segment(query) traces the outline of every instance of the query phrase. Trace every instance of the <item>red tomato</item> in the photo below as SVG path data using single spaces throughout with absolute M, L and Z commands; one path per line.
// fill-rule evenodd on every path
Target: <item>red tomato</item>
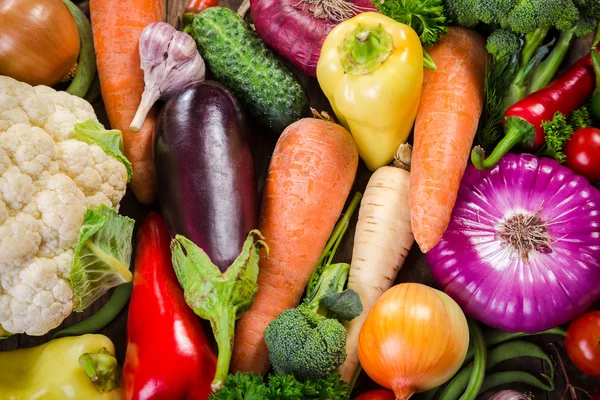
M 566 144 L 564 150 L 566 157 L 565 165 L 578 174 L 583 176 L 592 182 L 596 182 L 600 181 L 600 129 L 588 127 L 575 131 L 572 136 Z
M 574 365 L 583 372 L 591 376 L 600 377 L 600 311 L 590 311 L 571 322 L 566 334 L 565 345 L 568 354 Z
M 363 393 L 354 400 L 395 400 L 395 396 L 393 392 L 389 390 L 383 389 L 376 389 L 378 390 L 373 390 Z

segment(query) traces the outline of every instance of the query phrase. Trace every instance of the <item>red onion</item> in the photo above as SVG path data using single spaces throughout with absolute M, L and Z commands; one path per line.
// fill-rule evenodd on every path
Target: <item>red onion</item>
M 512 390 L 503 390 L 494 394 L 489 400 L 530 400 L 530 398 L 523 394 L 523 393 Z
M 263 41 L 307 75 L 316 76 L 316 67 L 324 40 L 327 35 L 337 24 L 362 12 L 371 11 L 376 11 L 375 7 L 369 0 L 250 0 L 252 18 L 257 32 Z
M 434 278 L 467 314 L 489 325 L 511 332 L 536 333 L 567 322 L 586 310 L 600 295 L 600 191 L 591 186 L 588 181 L 555 161 L 526 154 L 518 155 L 510 154 L 505 156 L 495 168 L 482 172 L 469 164 L 462 181 L 451 221 L 440 243 L 426 255 Z

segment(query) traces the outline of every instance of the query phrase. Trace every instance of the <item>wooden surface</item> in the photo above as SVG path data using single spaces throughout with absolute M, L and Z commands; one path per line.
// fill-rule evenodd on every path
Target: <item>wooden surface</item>
M 572 384 L 592 394 L 600 391 L 600 379 L 587 376 L 581 373 L 570 363 L 562 344 L 562 338 L 553 336 L 535 338 L 530 340 L 542 345 L 556 363 L 557 357 L 549 343 L 554 343 L 558 346 L 560 355 L 566 366 L 568 376 Z M 277 138 L 261 129 L 255 129 L 253 133 L 253 145 L 259 193 L 262 191 L 270 157 Z M 399 274 L 397 282 L 418 282 L 435 286 L 424 257 L 415 244 Z M 127 310 L 124 310 L 114 322 L 100 332 L 112 339 L 116 347 L 118 359 L 122 362 L 125 353 L 126 339 Z M 556 364 L 556 390 L 550 393 L 520 385 L 511 385 L 496 388 L 495 391 L 502 389 L 512 389 L 530 392 L 538 399 L 558 400 L 563 398 L 566 386 L 565 378 L 559 364 Z M 158 205 L 144 206 L 137 202 L 129 190 L 121 205 L 121 212 L 135 219 L 139 223 L 150 210 L 159 211 Z M 39 337 L 16 335 L 0 342 L 0 351 L 34 346 L 47 342 L 52 333 Z M 537 375 L 548 372 L 544 363 L 537 360 L 523 358 L 501 364 L 496 370 L 524 370 Z M 311 106 L 318 110 L 331 111 L 328 102 L 320 90 L 316 79 L 299 76 L 311 99 Z M 356 212 L 336 258 L 341 262 L 350 262 L 354 230 L 357 214 Z M 58 329 L 71 325 L 88 317 L 98 310 L 108 297 L 107 295 L 83 313 L 73 313 Z M 353 191 L 363 191 L 371 174 L 361 161 Z M 375 386 L 363 373 L 358 385 L 361 390 Z M 100 100 L 94 106 L 102 122 L 109 126 Z M 241 1 L 239 0 L 225 0 L 220 3 L 236 10 Z M 578 392 L 578 399 L 590 398 L 584 393 Z M 489 398 L 492 393 L 485 393 L 480 398 Z M 152 335 L 152 327 L 148 326 L 148 334 Z M 171 0 L 170 8 L 177 8 Z M 600 308 L 598 303 L 595 308 Z

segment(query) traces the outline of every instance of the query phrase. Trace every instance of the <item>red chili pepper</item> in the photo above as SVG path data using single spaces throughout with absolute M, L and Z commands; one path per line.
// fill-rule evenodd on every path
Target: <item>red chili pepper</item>
M 186 303 L 171 263 L 170 237 L 164 222 L 157 214 L 151 213 L 142 224 L 138 235 L 133 288 L 129 309 L 127 333 L 128 341 L 123 374 L 123 400 L 206 400 L 211 392 L 211 384 L 216 368 L 216 357 L 209 343 L 198 318 Z
M 529 151 L 538 150 L 545 142 L 545 134 L 541 122 L 553 120 L 554 115 L 559 112 L 568 117 L 576 109 L 583 105 L 593 92 L 595 85 L 595 75 L 590 55 L 589 54 L 579 60 L 568 70 L 546 87 L 529 95 L 509 108 L 505 113 L 503 121 L 505 132 L 504 138 L 500 141 L 490 156 L 484 160 L 485 154 L 483 149 L 478 146 L 473 149 L 471 159 L 475 167 L 479 169 L 484 169 L 492 167 L 498 163 L 500 159 L 514 147 L 518 145 Z
M 186 13 L 198 13 L 210 7 L 218 6 L 219 1 L 217 0 L 190 0 L 189 4 L 185 10 Z

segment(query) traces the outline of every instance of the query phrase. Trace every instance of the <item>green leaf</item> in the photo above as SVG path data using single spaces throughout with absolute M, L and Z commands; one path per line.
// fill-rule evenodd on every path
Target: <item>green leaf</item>
M 333 313 L 335 318 L 341 321 L 349 321 L 355 318 L 361 314 L 363 310 L 362 302 L 361 302 L 360 297 L 353 289 L 347 289 L 338 293 L 334 293 L 326 296 L 321 299 L 320 304 Z
M 83 367 L 85 373 L 90 379 L 93 384 L 100 393 L 106 393 L 112 390 L 120 387 L 119 383 L 120 379 L 120 369 L 114 355 L 110 353 L 105 347 L 102 348 L 90 353 L 85 353 L 80 356 L 78 360 L 79 364 Z
M 7 331 L 0 325 L 0 340 L 3 339 L 5 339 L 11 337 L 13 334 Z
M 211 394 L 209 398 L 211 400 L 263 400 L 269 398 L 267 388 L 263 382 L 262 376 L 257 375 L 250 373 L 246 373 L 236 372 L 238 373 L 228 375 L 223 388 L 219 392 Z
M 70 273 L 71 284 L 75 297 L 74 311 L 82 312 L 110 289 L 132 280 L 132 274 L 129 270 L 132 250 L 131 241 L 135 220 L 119 215 L 113 208 L 102 205 L 86 212 L 79 236 Z
M 84 122 L 75 124 L 74 128 L 75 132 L 73 138 L 84 142 L 90 144 L 99 146 L 108 154 L 114 157 L 124 165 L 127 171 L 128 177 L 128 183 L 132 175 L 132 165 L 123 153 L 123 140 L 121 131 L 115 129 L 111 130 L 106 130 L 103 125 L 96 121 L 92 120 L 88 120 Z

